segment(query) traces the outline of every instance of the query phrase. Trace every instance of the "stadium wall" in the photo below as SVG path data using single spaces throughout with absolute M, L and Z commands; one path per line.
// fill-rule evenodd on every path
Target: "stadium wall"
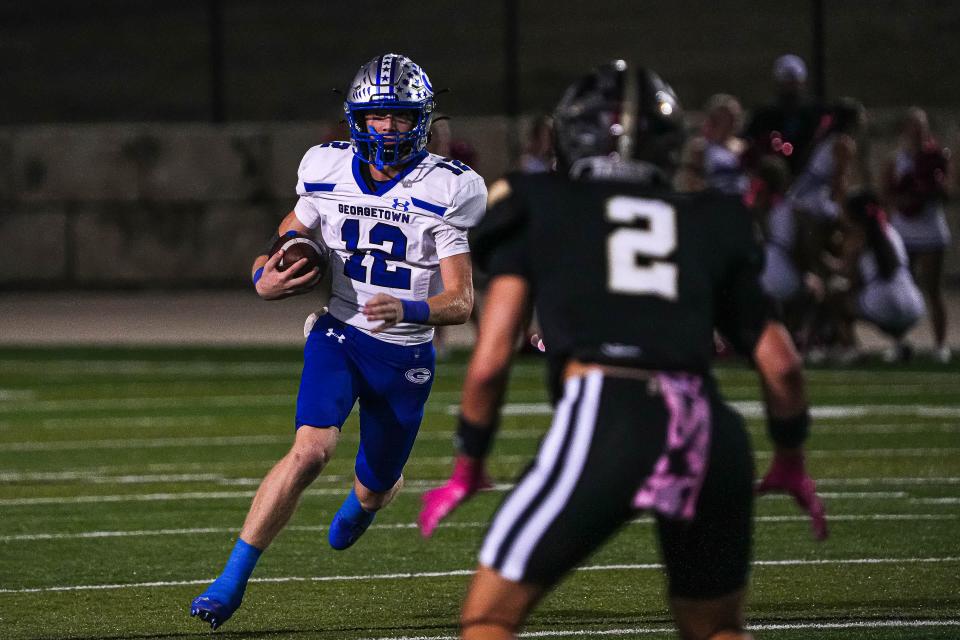
M 336 123 L 298 122 L 293 123 L 40 125 L 0 128 L 0 288 L 10 290 L 30 289 L 193 288 L 247 285 L 251 260 L 295 201 L 294 188 L 298 163 L 308 146 L 344 136 Z M 509 144 L 514 132 L 508 119 L 496 116 L 456 118 L 452 137 L 469 142 L 476 152 L 476 168 L 489 182 L 510 168 Z M 872 110 L 870 128 L 863 147 L 864 174 L 875 179 L 896 141 L 897 110 Z M 944 143 L 956 148 L 960 142 L 960 112 L 931 111 L 934 126 Z M 954 238 L 946 269 L 950 281 L 960 282 L 957 212 L 955 203 L 949 212 Z M 516 127 L 522 131 L 531 118 L 522 118 Z

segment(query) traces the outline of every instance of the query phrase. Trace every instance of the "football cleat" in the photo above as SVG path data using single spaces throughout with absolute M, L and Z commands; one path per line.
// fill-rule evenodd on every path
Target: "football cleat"
M 422 537 L 429 538 L 443 519 L 479 490 L 488 489 L 493 486 L 483 466 L 483 462 L 460 455 L 457 460 L 454 470 L 449 480 L 443 485 L 425 493 L 422 498 L 422 508 L 418 518 L 418 524 Z
M 819 541 L 825 540 L 828 536 L 825 506 L 817 494 L 814 480 L 809 476 L 804 467 L 803 455 L 787 457 L 779 454 L 774 456 L 771 466 L 757 488 L 757 493 L 762 495 L 769 492 L 785 493 L 791 496 L 800 508 L 809 514 L 811 521 L 811 527 L 814 538 Z
M 191 602 L 190 616 L 197 617 L 211 625 L 211 630 L 215 630 L 229 619 L 238 607 L 231 607 L 228 605 L 204 595 L 200 595 Z
M 332 520 L 328 533 L 328 541 L 331 547 L 336 550 L 345 550 L 354 544 L 363 534 L 374 520 L 375 512 L 364 511 L 355 494 L 352 490 Z

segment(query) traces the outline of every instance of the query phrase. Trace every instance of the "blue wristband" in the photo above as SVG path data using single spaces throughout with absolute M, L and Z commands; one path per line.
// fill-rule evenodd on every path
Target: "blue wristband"
M 253 275 L 252 280 L 254 285 L 256 285 L 259 280 L 262 276 L 264 268 L 262 266 L 256 270 Z
M 428 303 L 425 301 L 419 301 L 401 300 L 403 311 L 403 322 L 419 324 L 426 324 L 429 318 L 430 310 Z

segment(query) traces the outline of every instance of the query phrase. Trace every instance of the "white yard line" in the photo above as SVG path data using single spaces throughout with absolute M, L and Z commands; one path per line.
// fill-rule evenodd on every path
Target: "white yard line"
M 944 619 L 917 619 L 913 620 L 897 619 L 832 622 L 812 622 L 768 623 L 748 624 L 747 628 L 752 631 L 793 630 L 835 630 L 858 629 L 881 629 L 885 628 L 906 629 L 960 626 L 960 618 L 948 618 Z M 675 627 L 644 627 L 601 629 L 574 629 L 520 632 L 519 638 L 527 638 L 598 637 L 624 635 L 628 636 L 662 634 L 675 634 Z M 430 636 L 383 636 L 375 638 L 367 638 L 361 640 L 456 640 L 460 636 L 442 635 Z
M 878 478 L 816 478 L 817 487 L 830 486 L 860 486 L 883 485 L 887 486 L 910 485 L 928 486 L 933 485 L 949 485 L 960 484 L 960 477 L 882 477 Z
M 294 400 L 293 394 L 250 394 L 242 395 L 179 397 L 142 397 L 120 398 L 98 398 L 78 400 L 63 399 L 53 400 L 36 400 L 28 402 L 7 402 L 0 405 L 0 414 L 24 413 L 28 414 L 60 411 L 107 410 L 160 410 L 178 408 L 207 407 L 211 406 L 224 408 L 241 407 L 280 406 L 293 406 Z
M 406 580 L 424 578 L 464 576 L 473 574 L 473 569 L 426 572 L 407 572 L 380 574 L 325 576 L 313 576 L 309 577 L 295 576 L 268 578 L 251 578 L 250 583 L 314 582 Z M 933 563 L 947 563 L 960 562 L 960 556 L 909 558 L 869 558 L 818 560 L 795 559 L 787 560 L 760 560 L 751 562 L 754 567 L 771 566 L 867 565 Z M 1 588 L 0 593 L 29 593 L 138 588 L 144 588 L 206 584 L 214 578 L 209 578 L 174 581 L 167 581 L 89 585 L 72 585 L 30 588 Z M 612 571 L 659 570 L 663 565 L 656 563 L 632 564 L 592 565 L 578 568 L 577 571 Z
M 37 425 L 45 429 L 105 428 L 110 430 L 120 428 L 145 428 L 149 429 L 175 427 L 203 427 L 216 425 L 225 420 L 214 415 L 172 416 L 135 416 L 120 418 L 115 417 L 109 418 L 100 417 L 86 418 L 50 418 L 31 422 L 30 426 Z
M 277 435 L 211 436 L 197 437 L 132 438 L 97 440 L 43 441 L 29 441 L 0 443 L 0 452 L 89 450 L 98 449 L 141 449 L 164 448 L 191 448 L 209 446 L 243 446 L 259 444 L 292 444 L 292 435 Z M 829 457 L 834 455 L 867 456 L 943 456 L 958 452 L 960 448 L 934 447 L 928 448 L 821 449 L 808 451 L 808 455 Z M 426 460 L 437 460 L 437 457 L 414 457 L 411 462 L 416 463 Z M 766 456 L 767 452 L 759 451 L 757 457 Z M 356 439 L 356 434 L 348 434 L 348 437 Z M 507 457 L 501 455 L 497 460 L 502 461 Z M 444 455 L 441 459 L 445 460 L 450 457 Z M 433 439 L 432 435 L 423 439 Z
M 66 376 L 73 378 L 83 375 L 167 375 L 178 378 L 189 375 L 204 376 L 270 377 L 281 375 L 297 376 L 302 369 L 302 362 L 256 362 L 250 361 L 231 363 L 207 361 L 92 360 L 56 360 L 50 361 L 36 360 L 0 359 L 0 372 L 15 371 L 19 374 L 28 374 L 46 376 Z
M 960 417 L 960 406 L 952 405 L 878 404 L 868 405 L 814 405 L 811 409 L 811 417 L 821 419 L 880 416 L 930 417 L 953 418 Z M 509 403 L 503 406 L 503 415 L 524 415 L 533 416 L 552 415 L 552 405 L 544 402 L 532 403 Z M 756 401 L 733 401 L 731 405 L 746 418 L 765 418 L 765 409 L 763 403 Z M 448 405 L 445 411 L 448 415 L 456 415 L 459 411 L 459 405 Z
M 260 444 L 292 444 L 292 436 L 256 435 L 241 436 L 160 438 L 148 438 L 64 441 L 44 442 L 17 442 L 0 444 L 0 452 L 29 451 L 51 451 L 105 449 L 138 449 L 225 446 L 240 446 Z
M 143 468 L 156 473 L 122 473 L 127 466 L 116 467 L 102 466 L 89 469 L 77 469 L 52 472 L 14 471 L 0 472 L 0 482 L 15 483 L 64 483 L 79 482 L 93 484 L 137 484 L 158 483 L 173 484 L 203 482 L 210 482 L 222 485 L 239 485 L 260 484 L 264 474 L 242 477 L 229 477 L 224 475 L 225 465 L 215 467 L 224 471 L 220 473 L 201 472 L 213 465 L 187 463 L 189 464 L 147 465 Z M 817 478 L 817 486 L 822 487 L 918 486 L 955 485 L 960 483 L 960 477 L 878 477 L 874 478 Z M 339 482 L 348 476 L 333 474 L 322 474 L 314 483 L 328 483 Z M 437 480 L 426 479 L 422 480 L 411 479 L 407 481 L 407 486 L 439 486 Z M 233 466 L 269 466 L 273 461 L 265 461 L 261 463 L 238 464 Z M 444 456 L 443 461 L 450 459 Z
M 17 373 L 50 376 L 68 376 L 74 379 L 78 375 L 165 375 L 176 377 L 193 376 L 204 376 L 269 377 L 286 375 L 298 376 L 302 369 L 302 361 L 279 362 L 273 361 L 260 362 L 252 361 L 237 362 L 146 360 L 42 360 L 0 359 L 0 372 L 13 371 Z M 513 366 L 510 376 L 523 377 L 543 376 L 544 365 L 518 363 Z M 441 362 L 436 366 L 441 375 L 465 375 L 466 364 L 449 364 Z
M 960 504 L 960 497 L 939 497 L 935 498 L 912 498 L 911 502 L 916 504 L 939 505 L 955 505 Z
M 864 434 L 897 435 L 931 433 L 960 433 L 960 422 L 922 422 L 918 424 L 891 423 L 863 424 L 851 424 L 843 422 L 830 424 L 819 420 L 812 428 L 815 435 L 819 437 L 835 435 Z
M 906 381 L 956 383 L 957 374 L 949 371 L 934 372 L 930 371 L 902 371 L 894 367 L 869 370 L 809 369 L 805 371 L 806 378 L 813 384 L 830 382 L 835 383 L 858 383 L 866 378 L 876 381 L 884 380 L 888 382 L 900 384 Z M 756 380 L 756 374 L 749 371 L 742 371 L 743 377 L 737 376 L 738 372 L 732 370 L 716 369 L 715 374 L 722 386 L 725 381 Z
M 194 414 L 190 416 L 134 416 L 123 418 L 111 417 L 47 418 L 26 422 L 0 421 L 0 430 L 10 430 L 34 431 L 37 427 L 48 430 L 105 429 L 157 429 L 187 427 L 195 428 L 216 426 L 228 420 L 216 414 Z M 917 423 L 867 423 L 851 424 L 846 421 L 834 422 L 829 419 L 820 419 L 812 427 L 817 436 L 844 436 L 852 434 L 884 434 L 895 435 L 929 433 L 960 433 L 960 421 L 932 421 L 928 418 Z M 545 434 L 547 427 L 545 423 L 542 427 L 527 429 L 504 429 L 497 432 L 498 440 L 537 440 Z M 447 430 L 424 429 L 417 436 L 418 441 L 431 440 L 453 441 L 454 432 Z M 275 414 L 258 414 L 264 425 L 288 425 L 292 419 L 290 413 L 281 409 Z M 358 440 L 358 434 L 349 428 L 340 441 Z M 753 424 L 750 430 L 757 433 L 763 432 L 763 425 Z M 289 440 L 293 441 L 291 429 Z
M 35 397 L 36 394 L 34 390 L 30 389 L 10 389 L 0 388 L 0 402 L 29 400 Z
M 0 414 L 31 414 L 62 411 L 107 410 L 149 410 L 153 411 L 176 408 L 190 408 L 213 407 L 221 408 L 240 407 L 264 407 L 293 406 L 294 398 L 291 394 L 208 395 L 191 397 L 150 397 L 38 400 L 11 400 L 0 403 Z M 860 404 L 856 405 L 816 405 L 810 410 L 813 418 L 838 418 L 884 416 L 929 417 L 954 418 L 960 417 L 960 405 Z M 503 407 L 503 415 L 552 415 L 552 406 L 545 402 L 509 403 Z M 746 417 L 753 418 L 766 416 L 763 403 L 756 401 L 737 401 L 730 403 Z M 459 404 L 444 405 L 435 401 L 427 405 L 430 412 L 443 412 L 452 415 L 459 411 Z M 435 398 L 453 397 L 460 392 L 435 392 Z
M 192 528 L 115 531 L 95 531 L 64 533 L 37 533 L 0 536 L 0 543 L 74 539 L 98 539 L 109 538 L 193 535 L 208 534 L 236 534 L 238 530 L 234 527 L 198 527 Z M 829 518 L 831 522 L 898 521 L 944 521 L 960 519 L 960 515 L 950 514 L 830 514 Z M 753 519 L 759 523 L 787 523 L 806 522 L 810 519 L 804 515 L 794 516 L 758 516 Z M 438 528 L 477 529 L 488 527 L 488 522 L 452 522 L 439 524 Z M 386 530 L 402 530 L 418 528 L 415 523 L 372 524 L 371 529 Z M 286 531 L 323 532 L 327 530 L 327 526 L 292 525 L 285 528 Z M 649 525 L 653 523 L 653 518 L 643 517 L 630 521 L 630 525 Z
M 149 502 L 236 499 L 252 497 L 256 491 L 250 490 L 242 491 L 163 492 L 140 494 L 136 493 L 104 495 L 52 496 L 25 498 L 0 498 L 0 505 L 9 507 L 24 506 L 135 502 Z M 907 491 L 841 492 L 821 492 L 819 496 L 831 499 L 871 499 L 880 500 L 913 499 Z M 409 481 L 405 487 L 405 494 L 420 494 L 438 485 L 432 481 Z M 339 496 L 343 494 L 343 487 L 324 489 L 309 489 L 304 492 L 304 496 Z M 498 483 L 488 491 L 501 492 L 509 490 L 514 486 L 510 483 Z M 762 499 L 788 499 L 785 495 L 767 495 Z
M 808 450 L 806 453 L 809 458 L 849 457 L 918 457 L 947 458 L 960 452 L 960 448 L 942 447 L 933 447 L 929 448 L 884 448 L 862 449 L 822 449 Z M 754 454 L 759 458 L 766 458 L 771 456 L 769 451 L 759 451 Z

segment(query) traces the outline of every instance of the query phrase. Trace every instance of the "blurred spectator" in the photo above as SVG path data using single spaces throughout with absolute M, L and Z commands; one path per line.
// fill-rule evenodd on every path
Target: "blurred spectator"
M 681 165 L 675 179 L 675 187 L 681 191 L 697 191 L 707 187 L 728 194 L 744 195 L 749 187 L 749 181 L 742 168 L 741 157 L 746 147 L 744 141 L 735 134 L 742 127 L 743 109 L 735 97 L 725 94 L 716 94 L 710 98 L 705 106 L 705 118 L 700 135 L 689 140 L 681 154 Z
M 555 161 L 553 131 L 553 120 L 551 116 L 543 114 L 539 116 L 534 120 L 528 133 L 526 141 L 518 163 L 520 171 L 524 173 L 545 173 L 553 170 Z
M 825 261 L 831 254 L 835 256 L 839 253 L 842 239 L 838 232 L 838 222 L 856 164 L 857 139 L 866 121 L 866 113 L 860 102 L 847 98 L 839 101 L 823 119 L 808 160 L 787 191 L 785 199 L 790 203 L 797 228 L 795 252 L 801 265 L 806 290 L 813 293 L 816 299 L 822 299 L 823 284 L 831 273 Z M 798 329 L 799 345 L 815 360 L 821 348 L 835 347 L 838 340 L 842 343 L 854 331 L 851 325 L 842 326 L 838 323 L 848 322 L 848 316 L 821 313 L 822 309 L 814 309 L 805 314 L 804 326 Z
M 931 134 L 926 112 L 919 108 L 910 108 L 904 117 L 898 149 L 885 167 L 883 183 L 885 200 L 892 213 L 891 222 L 902 238 L 908 255 L 911 270 L 927 301 L 935 340 L 935 359 L 945 363 L 952 357 L 946 342 L 947 321 L 941 289 L 941 282 L 945 249 L 950 244 L 950 235 L 945 215 L 949 166 L 949 150 L 940 146 Z
M 898 342 L 888 353 L 888 360 L 906 360 L 911 352 L 901 341 L 903 337 L 925 313 L 922 294 L 914 282 L 909 271 L 907 254 L 900 235 L 888 222 L 875 193 L 865 189 L 857 192 L 847 200 L 842 221 L 844 230 L 841 255 L 827 284 L 829 306 L 836 312 L 850 320 L 861 319 L 869 322 Z M 853 335 L 851 331 L 840 336 L 839 344 L 845 347 L 853 348 Z M 838 322 L 838 326 L 843 328 L 851 326 L 852 322 Z
M 764 291 L 782 308 L 791 303 L 801 293 L 802 275 L 803 271 L 798 263 L 797 248 L 797 227 L 791 202 L 783 197 L 787 180 L 786 169 L 782 163 L 764 161 L 759 172 L 767 174 L 757 181 L 751 195 L 752 206 L 762 229 L 765 243 L 765 261 L 761 281 Z
M 465 140 L 453 138 L 449 116 L 438 115 L 433 122 L 427 149 L 432 153 L 461 162 L 469 166 L 472 170 L 476 171 L 476 151 L 472 145 Z
M 756 167 L 764 156 L 774 156 L 783 159 L 792 175 L 796 175 L 803 167 L 824 112 L 823 108 L 807 96 L 806 90 L 807 70 L 804 61 L 796 55 L 786 54 L 776 59 L 773 69 L 773 78 L 776 89 L 775 99 L 770 103 L 755 109 L 743 133 L 751 147 L 745 159 L 750 167 Z
M 793 201 L 795 207 L 819 220 L 835 220 L 841 210 L 850 182 L 857 150 L 857 139 L 866 121 L 866 111 L 857 100 L 846 98 L 840 100 L 828 116 L 824 118 L 808 160 L 787 191 L 787 198 Z

